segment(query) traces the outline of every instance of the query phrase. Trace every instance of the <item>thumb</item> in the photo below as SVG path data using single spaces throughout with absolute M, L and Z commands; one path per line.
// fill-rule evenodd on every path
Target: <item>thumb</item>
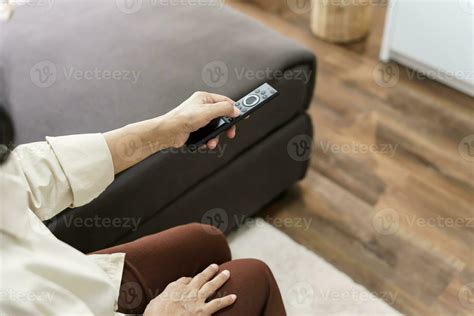
M 206 105 L 207 109 L 207 117 L 210 121 L 211 120 L 218 117 L 227 116 L 234 117 L 239 116 L 240 112 L 236 107 L 235 108 L 232 102 L 228 101 L 222 101 L 215 103 Z

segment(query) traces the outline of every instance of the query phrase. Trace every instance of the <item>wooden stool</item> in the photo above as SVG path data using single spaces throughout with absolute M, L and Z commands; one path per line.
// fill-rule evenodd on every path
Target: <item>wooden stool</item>
M 344 43 L 359 40 L 367 35 L 370 27 L 371 21 L 372 9 L 370 0 L 313 0 L 313 4 L 311 16 L 311 31 L 317 36 L 325 40 L 332 42 Z

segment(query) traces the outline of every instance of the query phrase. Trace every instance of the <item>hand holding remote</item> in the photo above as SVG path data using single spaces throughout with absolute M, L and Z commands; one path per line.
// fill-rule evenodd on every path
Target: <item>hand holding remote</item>
M 143 121 L 133 123 L 117 129 L 104 133 L 105 139 L 110 151 L 114 167 L 114 172 L 118 173 L 132 166 L 153 154 L 161 150 L 173 147 L 182 147 L 188 139 L 191 133 L 206 126 L 211 122 L 215 125 L 220 122 L 215 118 L 226 117 L 236 117 L 240 115 L 239 111 L 234 105 L 234 101 L 224 96 L 205 92 L 197 92 L 177 107 L 164 115 Z M 202 143 L 212 150 L 218 145 L 217 135 Z M 229 138 L 235 138 L 235 128 L 226 129 L 226 133 Z
M 240 111 L 234 106 L 235 102 L 226 96 L 205 92 L 195 92 L 191 97 L 186 100 L 177 107 L 164 115 L 171 126 L 175 126 L 170 137 L 175 138 L 169 147 L 182 147 L 188 139 L 190 134 L 204 127 L 218 126 L 221 117 L 239 117 Z M 214 137 L 206 142 L 208 149 L 214 149 L 218 144 L 218 137 Z M 235 126 L 226 131 L 227 138 L 235 138 Z
M 217 139 L 218 135 L 223 132 L 227 132 L 234 129 L 235 124 L 241 120 L 247 118 L 252 113 L 256 111 L 278 95 L 278 91 L 269 84 L 265 83 L 259 86 L 233 104 L 239 110 L 240 115 L 225 116 L 212 120 L 210 123 L 196 131 L 192 132 L 186 142 L 186 146 L 192 151 L 209 142 Z

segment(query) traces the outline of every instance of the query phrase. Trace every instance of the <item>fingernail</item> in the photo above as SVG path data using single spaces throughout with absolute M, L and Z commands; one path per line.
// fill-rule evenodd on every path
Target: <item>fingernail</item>
M 236 300 L 237 296 L 235 294 L 231 294 L 231 298 L 232 300 Z
M 234 117 L 236 117 L 240 115 L 241 111 L 236 107 L 234 107 Z
M 227 276 L 230 276 L 230 271 L 229 270 L 225 270 L 221 273 Z
M 218 267 L 218 265 L 216 264 L 211 264 L 211 268 L 213 269 L 217 269 Z

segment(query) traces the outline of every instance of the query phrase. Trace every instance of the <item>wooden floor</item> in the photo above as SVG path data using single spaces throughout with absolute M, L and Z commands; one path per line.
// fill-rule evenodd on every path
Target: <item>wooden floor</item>
M 474 100 L 439 83 L 424 78 L 413 78 L 413 72 L 397 64 L 400 74 L 398 82 L 392 87 L 383 87 L 374 75 L 379 70 L 377 57 L 383 29 L 385 9 L 377 6 L 371 35 L 364 42 L 343 46 L 326 43 L 311 35 L 308 16 L 289 12 L 269 13 L 252 4 L 233 2 L 232 6 L 252 16 L 278 31 L 303 43 L 317 54 L 319 63 L 317 85 L 310 111 L 316 130 L 316 136 L 311 167 L 306 178 L 263 211 L 262 215 L 269 215 L 279 218 L 310 218 L 312 223 L 308 230 L 289 227 L 282 229 L 291 237 L 327 260 L 377 295 L 383 298 L 396 296 L 393 306 L 406 315 L 474 315 L 474 155 L 474 142 L 470 144 L 470 156 L 463 138 L 474 134 Z

